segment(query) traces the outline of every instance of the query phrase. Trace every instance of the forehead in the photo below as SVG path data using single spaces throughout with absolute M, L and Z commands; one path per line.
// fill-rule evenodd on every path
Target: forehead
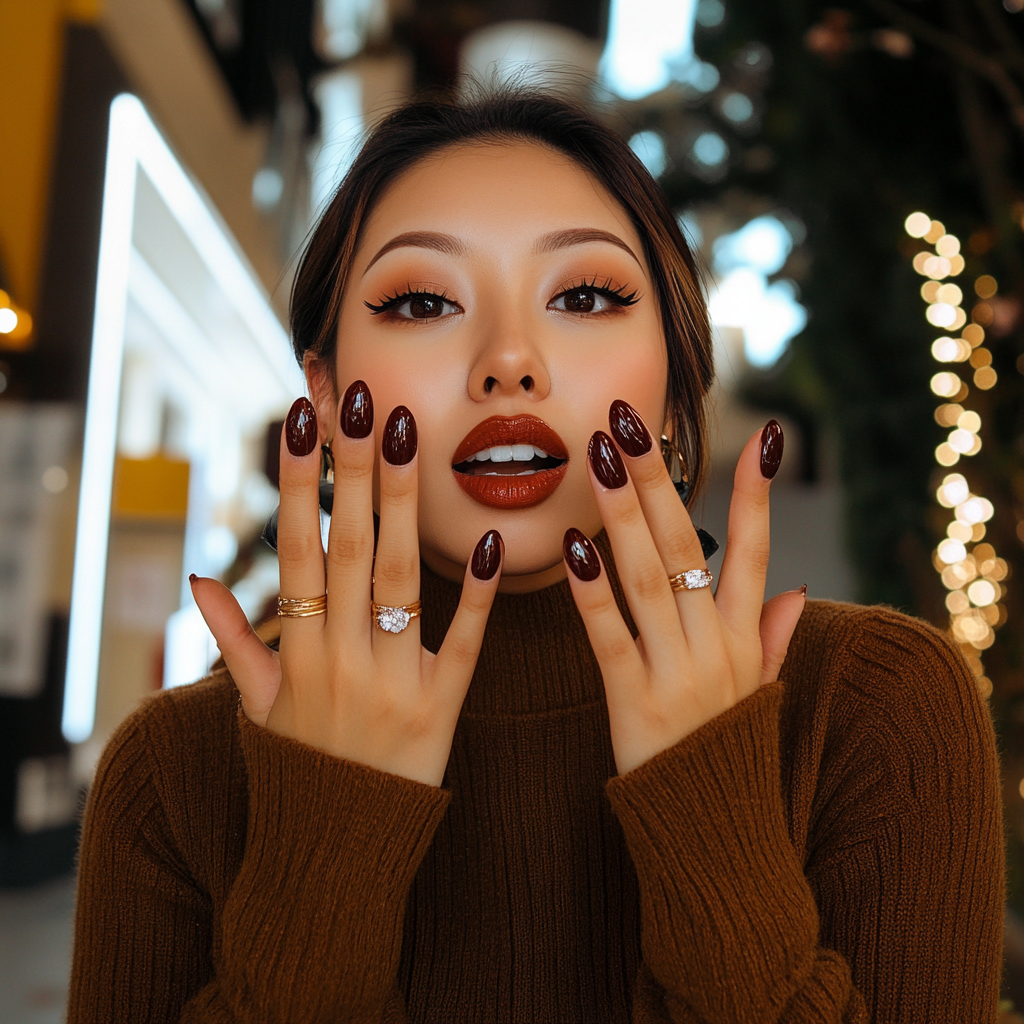
M 563 228 L 595 227 L 611 231 L 623 238 L 638 254 L 641 250 L 640 241 L 627 213 L 598 180 L 567 156 L 537 142 L 468 142 L 444 149 L 417 162 L 395 180 L 377 204 L 367 222 L 362 242 L 366 249 L 404 231 L 429 230 L 448 232 L 478 244 L 497 241 L 532 243 L 538 235 Z

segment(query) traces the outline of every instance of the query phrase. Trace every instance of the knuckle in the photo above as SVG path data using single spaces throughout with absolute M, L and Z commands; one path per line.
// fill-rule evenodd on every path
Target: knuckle
M 281 567 L 284 571 L 302 569 L 317 561 L 322 561 L 323 551 L 319 537 L 298 536 L 279 542 L 278 556 Z
M 611 517 L 622 529 L 633 530 L 646 525 L 646 521 L 642 510 L 634 493 L 626 500 L 615 502 L 610 511 Z
M 668 584 L 668 578 L 661 565 L 644 565 L 635 571 L 632 581 L 633 587 L 639 599 L 646 601 L 654 600 L 663 596 Z
M 328 548 L 328 557 L 332 563 L 343 566 L 357 565 L 368 560 L 371 552 L 371 546 L 368 538 L 356 535 L 347 531 L 340 531 L 330 537 Z
M 478 651 L 478 645 L 472 638 L 464 634 L 449 636 L 447 646 L 447 654 L 450 661 L 455 665 L 462 667 L 473 665 L 477 659 Z
M 411 557 L 391 555 L 382 561 L 379 555 L 375 573 L 378 583 L 383 583 L 387 586 L 397 588 L 404 588 L 418 581 L 419 562 Z
M 620 664 L 626 661 L 635 650 L 635 645 L 631 638 L 616 635 L 607 639 L 602 648 L 604 659 L 607 663 Z

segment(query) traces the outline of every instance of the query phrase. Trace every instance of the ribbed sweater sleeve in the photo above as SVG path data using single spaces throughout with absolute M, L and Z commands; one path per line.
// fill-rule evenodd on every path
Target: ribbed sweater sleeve
M 779 728 L 783 683 L 768 685 L 665 752 L 606 786 L 638 872 L 642 904 L 642 967 L 634 1005 L 635 1022 L 671 1020 L 679 1024 L 915 1024 L 938 1020 L 985 1024 L 995 1021 L 1001 965 L 1003 870 L 998 768 L 990 719 L 958 654 L 933 630 L 901 627 L 891 638 L 845 639 L 845 650 L 871 650 L 874 664 L 853 656 L 843 670 L 848 701 L 856 701 L 857 734 L 842 719 L 831 747 L 830 771 L 840 772 L 831 804 L 819 803 L 812 817 L 811 851 L 800 857 L 790 837 L 780 778 Z
M 411 882 L 449 801 L 446 792 L 333 757 L 250 724 L 239 712 L 242 747 L 248 772 L 248 825 L 243 859 L 219 919 L 209 920 L 209 901 L 175 855 L 153 780 L 155 769 L 143 737 L 123 737 L 111 747 L 95 783 L 82 845 L 79 885 L 89 910 L 78 915 L 68 1024 L 141 1020 L 244 1024 L 295 1024 L 405 1021 L 404 1007 L 395 987 L 405 907 Z
M 835 953 L 818 948 L 818 915 L 813 897 L 786 831 L 778 762 L 777 739 L 781 684 L 766 686 L 673 747 L 633 771 L 608 783 L 608 794 L 624 829 L 640 882 L 642 905 L 642 945 L 645 965 L 664 992 L 664 1004 L 674 1021 L 713 1024 L 787 1024 L 867 1021 L 862 998 L 852 987 L 849 970 Z

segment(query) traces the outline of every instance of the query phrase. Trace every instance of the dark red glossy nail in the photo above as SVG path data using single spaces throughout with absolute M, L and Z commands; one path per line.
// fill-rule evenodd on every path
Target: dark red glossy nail
M 190 585 L 194 585 L 198 577 L 195 573 L 191 573 L 189 576 Z
M 612 403 L 609 413 L 609 421 L 611 433 L 618 444 L 628 456 L 636 458 L 645 455 L 651 450 L 652 444 L 651 436 L 639 415 L 629 404 L 621 400 L 617 400 Z
M 360 379 L 349 386 L 343 398 L 340 421 L 341 428 L 346 437 L 356 439 L 366 438 L 372 432 L 374 419 L 372 397 L 366 384 Z
M 418 443 L 416 423 L 412 414 L 405 406 L 398 406 L 391 412 L 384 429 L 382 447 L 383 457 L 390 465 L 404 465 L 409 463 L 416 454 Z
M 591 540 L 580 531 L 574 528 L 569 528 L 564 535 L 563 546 L 564 557 L 569 567 L 576 577 L 583 581 L 592 581 L 598 578 L 601 572 L 600 560 L 596 549 Z
M 492 579 L 498 570 L 501 560 L 501 549 L 502 543 L 500 533 L 496 530 L 489 530 L 479 541 L 474 550 L 471 563 L 471 571 L 474 577 L 483 581 Z
M 591 464 L 600 483 L 608 489 L 618 489 L 626 484 L 628 477 L 623 462 L 611 438 L 602 431 L 595 431 L 590 440 L 588 454 Z
M 807 591 L 807 585 L 806 583 L 802 585 L 801 590 L 802 595 L 806 597 Z
M 285 427 L 286 444 L 290 453 L 297 457 L 306 457 L 316 448 L 318 437 L 316 413 L 312 404 L 306 397 L 300 397 L 293 404 L 287 416 Z
M 784 434 L 781 426 L 776 420 L 772 419 L 764 426 L 761 438 L 760 466 L 763 477 L 772 480 L 778 471 L 783 457 L 784 445 Z

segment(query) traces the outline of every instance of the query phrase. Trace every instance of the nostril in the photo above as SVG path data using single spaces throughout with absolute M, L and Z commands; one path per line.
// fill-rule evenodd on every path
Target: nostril
M 529 392 L 533 389 L 534 385 L 534 381 L 532 376 L 527 375 L 522 378 L 520 382 L 525 391 Z
M 484 389 L 487 394 L 490 394 L 497 383 L 497 379 L 492 376 L 488 376 L 485 380 L 484 385 Z

